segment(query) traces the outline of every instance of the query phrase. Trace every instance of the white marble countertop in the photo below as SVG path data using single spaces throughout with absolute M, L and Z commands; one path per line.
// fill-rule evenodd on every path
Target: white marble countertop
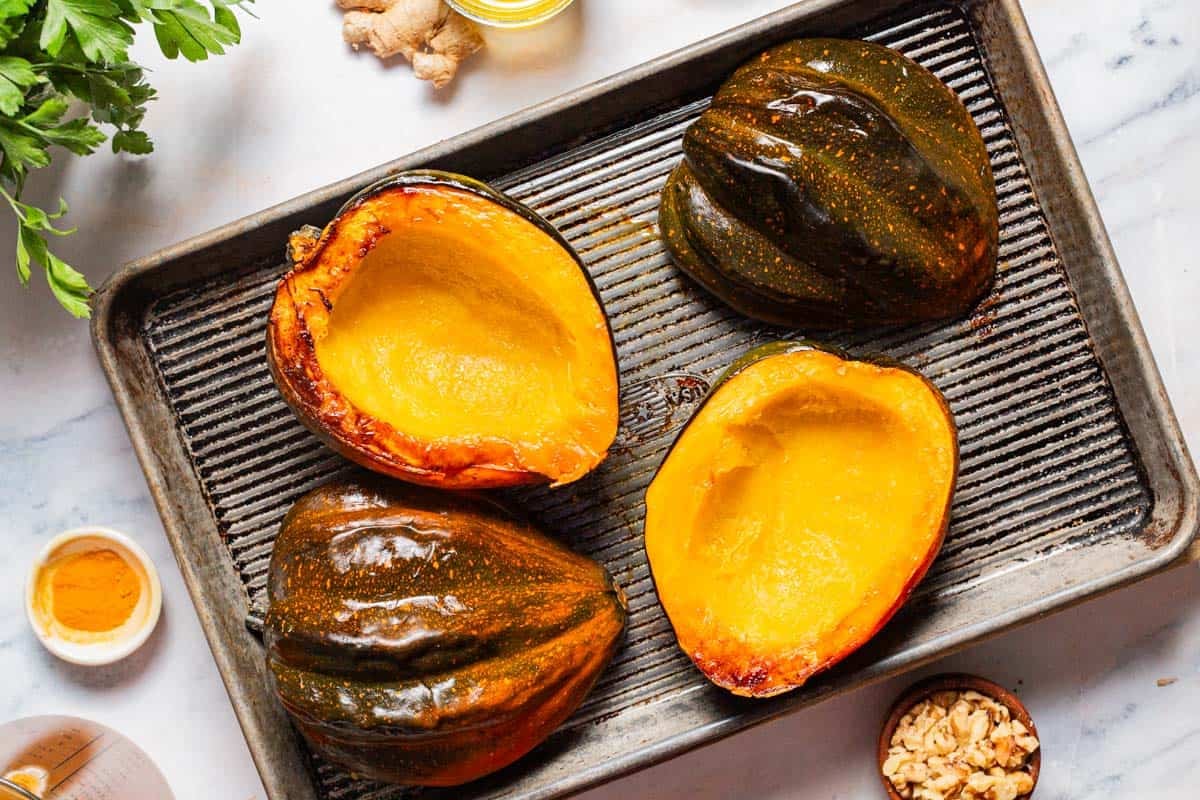
M 5 555 L 0 564 L 0 676 L 0 721 L 37 713 L 72 713 L 110 724 L 140 743 L 159 764 L 181 800 L 246 800 L 265 797 L 83 325 L 61 315 L 43 286 L 22 293 L 12 277 L 0 280 L 0 514 Z M 83 160 L 62 157 L 32 180 L 31 198 L 68 197 L 79 234 L 63 242 L 62 252 L 97 284 L 121 263 L 786 5 L 782 0 L 582 0 L 545 55 L 522 53 L 507 39 L 470 65 L 454 89 L 438 96 L 410 78 L 404 65 L 386 68 L 343 47 L 333 3 L 260 0 L 240 46 L 228 56 L 202 65 L 163 61 L 148 40 L 136 48 L 161 96 L 147 119 L 159 151 L 147 161 L 102 154 Z M 1200 452 L 1200 193 L 1200 5 L 1194 0 L 1025 0 L 1027 14 L 1193 452 Z M 1195 798 L 1200 768 L 1200 570 L 1185 567 L 1026 627 L 927 668 L 973 670 L 1020 689 L 1042 731 L 1045 757 L 1039 798 Z M 632 797 L 858 798 L 880 796 L 872 752 L 881 715 L 910 675 L 817 706 L 585 794 L 591 800 Z M 153 642 L 125 663 L 95 671 L 69 667 L 43 651 L 24 622 L 20 588 L 33 554 L 54 532 L 89 522 L 130 531 L 151 553 L 163 573 L 165 614 Z M 12 233 L 4 221 L 0 253 L 11 253 Z

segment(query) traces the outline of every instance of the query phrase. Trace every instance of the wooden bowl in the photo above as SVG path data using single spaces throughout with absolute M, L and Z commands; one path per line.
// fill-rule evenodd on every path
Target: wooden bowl
M 961 673 L 949 673 L 934 676 L 916 683 L 903 693 L 893 706 L 884 724 L 879 738 L 877 754 L 880 777 L 890 800 L 904 800 L 883 772 L 883 764 L 887 758 L 891 739 L 903 715 L 921 701 L 938 692 L 972 690 L 988 696 L 1008 707 L 1012 718 L 1021 722 L 1033 736 L 1038 737 L 1036 727 L 1026 707 L 1012 692 L 993 682 L 977 676 Z M 1040 772 L 1042 748 L 1040 746 L 1029 758 L 1026 767 L 1035 787 L 1020 798 L 1029 798 L 1034 793 Z

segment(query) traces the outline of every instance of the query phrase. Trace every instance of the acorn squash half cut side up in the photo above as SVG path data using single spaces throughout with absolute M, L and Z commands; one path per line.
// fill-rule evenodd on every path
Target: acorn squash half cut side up
M 268 328 L 268 354 L 279 389 L 303 422 L 343 455 L 374 471 L 422 484 L 450 488 L 484 488 L 543 482 L 562 485 L 582 477 L 602 461 L 616 434 L 618 381 L 615 350 L 599 297 L 577 255 L 547 222 L 519 204 L 479 183 L 460 176 L 424 172 L 403 174 L 371 187 L 350 203 L 317 239 L 293 238 L 292 251 L 297 265 L 279 285 Z
M 817 348 L 792 345 L 751 352 L 726 375 L 683 430 L 647 491 L 645 541 L 656 589 L 682 648 L 709 680 L 738 695 L 766 697 L 793 689 L 859 648 L 892 617 L 925 573 L 939 549 L 946 530 L 957 469 L 956 429 L 939 390 L 919 375 L 903 367 L 849 360 Z

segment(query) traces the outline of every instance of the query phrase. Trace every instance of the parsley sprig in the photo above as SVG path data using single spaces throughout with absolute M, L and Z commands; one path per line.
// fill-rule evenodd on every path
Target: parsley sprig
M 17 220 L 16 272 L 21 283 L 28 286 L 35 268 L 44 271 L 48 286 L 64 308 L 77 317 L 88 317 L 91 289 L 83 275 L 51 252 L 49 242 L 74 231 L 59 225 L 68 208 L 63 200 L 52 213 L 20 200 L 29 170 L 49 166 L 53 146 L 78 155 L 89 155 L 107 140 L 115 153 L 148 154 L 154 147 L 141 125 L 155 90 L 146 82 L 144 69 L 128 59 L 136 26 L 149 24 L 165 57 L 201 61 L 240 41 L 240 28 L 234 9 L 254 0 L 0 0 L 0 192 Z M 72 115 L 72 109 L 83 107 L 84 114 Z

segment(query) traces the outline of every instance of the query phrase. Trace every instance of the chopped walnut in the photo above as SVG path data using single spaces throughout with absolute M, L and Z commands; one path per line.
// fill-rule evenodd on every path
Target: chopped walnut
M 1033 790 L 1033 780 L 1028 770 L 1028 758 L 1040 747 L 1037 738 L 1018 720 L 1012 719 L 1010 708 L 988 696 L 971 690 L 963 692 L 946 691 L 936 693 L 917 704 L 903 715 L 892 737 L 882 772 L 905 800 L 1018 800 Z

